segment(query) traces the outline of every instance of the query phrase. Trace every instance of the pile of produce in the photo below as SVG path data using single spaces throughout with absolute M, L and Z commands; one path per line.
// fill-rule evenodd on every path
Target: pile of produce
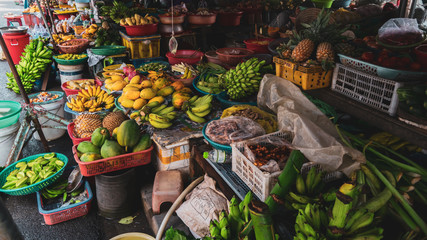
M 148 14 L 147 14 L 143 17 L 138 14 L 134 14 L 134 16 L 125 18 L 122 18 L 120 21 L 120 25 L 123 26 L 138 26 L 147 24 L 151 24 L 158 23 L 159 21 L 157 18 Z
M 55 58 L 66 60 L 73 60 L 85 58 L 87 57 L 87 54 L 59 54 L 61 55 L 56 55 Z
M 260 82 L 262 78 L 261 74 L 259 72 L 265 61 L 260 61 L 256 58 L 252 58 L 244 62 L 238 64 L 235 69 L 231 69 L 225 73 L 225 84 L 227 91 L 227 93 L 231 100 L 241 100 L 252 96 L 258 93 Z
M 71 99 L 66 103 L 69 108 L 74 111 L 81 112 L 89 111 L 90 112 L 95 112 L 100 111 L 104 109 L 111 109 L 114 105 L 114 97 L 103 90 L 98 86 L 93 86 L 86 89 L 82 89 L 75 97 L 71 97 Z
M 127 153 L 133 153 L 145 150 L 151 147 L 151 140 L 149 134 L 141 134 L 139 125 L 138 125 L 135 120 L 126 120 L 121 123 L 119 127 L 115 128 L 112 133 L 106 128 L 101 127 L 96 129 L 92 134 L 91 141 L 85 141 L 78 144 L 77 149 L 80 161 L 89 162 L 105 158 L 113 157 Z
M 411 86 L 399 88 L 397 92 L 399 99 L 399 108 L 413 115 L 423 119 L 427 119 L 427 85 L 414 85 L 416 86 Z
M 186 63 L 184 63 L 180 62 L 182 63 L 172 65 L 171 69 L 173 73 L 174 72 L 180 74 L 182 74 L 181 79 L 187 79 L 192 77 L 198 75 L 199 71 L 197 70 L 192 66 Z M 200 66 L 199 64 L 198 67 Z M 185 77 L 187 78 L 184 78 Z
M 207 124 L 205 133 L 208 138 L 213 141 L 220 144 L 226 145 L 255 137 L 260 136 L 265 134 L 265 130 L 257 123 L 250 119 L 244 117 L 236 116 L 229 117 L 216 120 L 211 121 Z
M 157 71 L 161 71 L 165 70 L 168 66 L 163 63 L 159 62 L 150 62 L 152 63 L 145 64 L 135 70 L 137 70 L 142 72 Z
M 52 34 L 52 36 L 56 44 L 58 44 L 62 42 L 70 40 L 75 39 L 75 35 L 71 34 Z
M 103 22 L 102 27 L 97 30 L 96 34 L 95 47 L 97 47 L 107 45 L 120 45 L 122 44 L 122 40 L 118 30 L 117 29 L 113 29 L 108 26 L 107 22 Z
M 80 80 L 73 80 L 67 81 L 66 88 L 69 89 L 74 90 L 89 89 L 87 88 L 92 87 L 96 84 L 95 83 L 94 79 L 84 79 Z
M 84 193 L 84 186 L 82 186 L 75 190 L 69 193 L 65 192 L 68 185 L 68 183 L 66 179 L 62 179 L 47 187 L 45 188 L 40 192 L 44 199 L 48 200 L 51 203 L 59 203 L 59 204 L 58 208 L 72 204 L 79 203 L 87 199 L 88 197 L 86 193 L 85 191 Z M 47 205 L 47 203 L 46 203 L 42 205 Z
M 98 128 L 102 127 L 108 129 L 111 133 L 117 127 L 124 121 L 128 119 L 125 114 L 121 111 L 116 111 L 109 113 L 102 119 L 100 115 L 96 114 L 82 114 L 78 115 L 74 121 L 74 128 L 73 133 L 74 137 L 81 138 L 86 138 L 91 137 L 92 133 Z
M 38 38 L 31 41 L 25 48 L 22 54 L 21 59 L 18 65 L 15 65 L 17 71 L 24 88 L 27 93 L 31 92 L 35 81 L 40 79 L 47 68 L 51 64 L 52 60 L 52 51 L 48 46 L 47 48 L 48 41 L 42 38 Z M 8 80 L 7 84 L 7 88 L 12 89 L 16 93 L 21 93 L 15 79 L 12 73 L 6 73 Z
M 110 18 L 116 23 L 120 23 L 120 20 L 126 17 L 130 14 L 130 9 L 126 6 L 124 2 L 114 0 L 113 2 L 113 6 L 102 6 L 100 9 L 100 15 L 102 16 L 106 16 Z
M 58 98 L 60 96 L 56 94 L 52 94 L 48 92 L 40 92 L 37 96 L 30 99 L 30 103 L 40 103 L 50 101 Z
M 250 145 L 248 146 L 251 151 L 254 155 L 255 156 L 255 160 L 254 165 L 258 167 L 262 166 L 268 163 L 268 161 L 273 160 L 277 161 L 277 162 L 286 160 L 290 153 L 290 148 L 287 146 L 281 146 L 279 147 L 275 145 L 271 144 L 256 144 L 254 145 Z
M 82 38 L 87 39 L 94 39 L 96 35 L 98 30 L 98 26 L 95 24 L 91 24 L 89 27 L 84 30 L 82 34 Z
M 221 116 L 221 118 L 223 118 L 231 116 L 240 116 L 248 118 L 253 120 L 259 124 L 265 129 L 266 133 L 271 133 L 277 130 L 277 126 L 278 127 L 275 115 L 269 113 L 262 110 L 255 106 L 247 105 L 236 105 L 231 107 L 224 110 Z
M 186 113 L 190 120 L 191 120 L 198 123 L 204 123 L 207 121 L 204 117 L 208 115 L 211 111 L 212 107 L 211 101 L 212 103 L 213 96 L 211 95 L 206 95 L 202 97 L 194 96 L 190 98 L 184 108 L 187 108 Z
M 173 111 L 176 109 L 172 106 L 167 106 L 166 104 L 162 104 L 157 101 L 153 101 L 143 106 L 141 110 L 133 112 L 130 116 L 132 120 L 133 119 L 139 124 L 146 122 L 150 122 L 151 125 L 156 128 L 161 129 L 170 127 L 172 125 L 172 121 L 176 118 L 177 112 Z
M 14 170 L 7 176 L 6 181 L 2 188 L 8 190 L 17 189 L 25 187 L 41 181 L 51 176 L 58 171 L 64 166 L 64 162 L 57 158 L 55 153 L 49 153 L 27 162 L 20 162 L 16 164 L 16 169 Z
M 200 76 L 196 86 L 201 90 L 208 93 L 213 94 L 217 94 L 225 90 L 225 83 L 224 74 L 226 71 L 222 66 L 209 62 L 210 63 L 202 64 L 198 65 L 198 69 L 200 72 Z

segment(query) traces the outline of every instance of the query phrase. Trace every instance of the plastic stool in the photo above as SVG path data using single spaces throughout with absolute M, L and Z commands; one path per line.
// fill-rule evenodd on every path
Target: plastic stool
M 10 22 L 15 22 L 19 23 L 19 26 L 22 26 L 22 22 L 21 20 L 22 16 L 9 16 L 11 17 L 6 16 L 5 17 L 7 21 L 7 25 L 8 27 L 10 26 Z
M 180 171 L 175 170 L 173 171 L 159 171 L 157 172 L 154 180 L 152 196 L 152 206 L 153 214 L 160 214 L 160 207 L 162 203 L 167 202 L 172 202 L 172 203 L 176 200 L 183 190 L 183 184 Z

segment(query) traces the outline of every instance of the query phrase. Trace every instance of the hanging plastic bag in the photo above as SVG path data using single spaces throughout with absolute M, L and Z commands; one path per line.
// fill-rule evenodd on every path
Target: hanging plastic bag
M 397 46 L 403 46 L 413 44 L 422 41 L 423 37 L 423 32 L 418 28 L 418 24 L 416 19 L 404 18 L 395 18 L 389 20 L 379 29 L 378 34 L 379 40 L 384 43 Z

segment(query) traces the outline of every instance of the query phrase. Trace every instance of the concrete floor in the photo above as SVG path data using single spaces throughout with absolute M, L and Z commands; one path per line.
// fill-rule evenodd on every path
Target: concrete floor
M 0 194 L 0 197 L 14 219 L 25 239 L 34 239 L 52 240 L 61 239 L 65 240 L 96 239 L 108 239 L 119 234 L 129 232 L 143 232 L 154 236 L 142 209 L 142 203 L 138 208 L 137 216 L 132 224 L 124 225 L 118 223 L 119 219 L 108 220 L 98 215 L 97 211 L 96 198 L 92 203 L 92 208 L 88 215 L 83 217 L 61 223 L 51 226 L 45 224 L 43 217 L 38 211 L 36 198 L 35 194 L 24 196 L 11 196 Z M 10 71 L 9 64 L 5 61 L 0 61 L 0 100 L 8 100 L 19 101 L 23 98 L 10 90 L 5 88 L 7 80 L 5 73 Z M 69 165 L 75 165 L 71 150 L 72 143 L 67 133 L 61 138 L 48 143 L 52 151 L 63 153 L 69 158 Z M 2 17 L 6 13 L 11 12 L 16 14 L 20 14 L 24 7 L 16 5 L 10 0 L 0 0 L 0 26 L 6 26 L 6 20 Z M 148 184 L 151 184 L 155 171 L 151 165 L 136 168 L 139 177 L 138 182 L 140 186 Z M 42 143 L 32 138 L 22 153 L 24 157 L 44 152 Z M 48 83 L 48 90 L 59 90 L 60 83 L 59 79 Z

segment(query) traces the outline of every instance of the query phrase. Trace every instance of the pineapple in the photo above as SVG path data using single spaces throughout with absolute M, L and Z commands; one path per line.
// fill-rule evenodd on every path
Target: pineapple
M 334 46 L 336 52 L 340 54 L 342 54 L 346 56 L 353 56 L 355 49 L 356 48 L 352 45 L 348 43 L 339 43 Z
M 299 62 L 306 61 L 311 55 L 314 49 L 315 45 L 313 41 L 309 39 L 305 39 L 301 41 L 297 45 L 292 52 L 292 57 L 295 61 Z
M 292 50 L 288 49 L 286 50 L 281 53 L 283 57 L 283 58 L 287 59 L 291 58 L 292 54 Z
M 74 130 L 74 135 L 77 137 L 81 137 L 86 136 L 89 134 L 91 135 L 94 130 L 100 127 L 102 127 L 102 122 L 100 116 L 96 114 L 82 114 L 78 116 L 77 116 L 75 120 L 74 121 L 75 125 Z
M 316 53 L 316 59 L 320 62 L 326 61 L 329 62 L 333 62 L 335 54 L 335 53 L 332 46 L 329 42 L 323 42 L 318 45 Z
M 108 113 L 110 114 L 106 115 L 102 122 L 102 125 L 103 127 L 108 129 L 111 134 L 115 128 L 120 126 L 121 123 L 127 119 L 127 118 L 123 112 L 121 111 L 115 111 L 117 112 Z

